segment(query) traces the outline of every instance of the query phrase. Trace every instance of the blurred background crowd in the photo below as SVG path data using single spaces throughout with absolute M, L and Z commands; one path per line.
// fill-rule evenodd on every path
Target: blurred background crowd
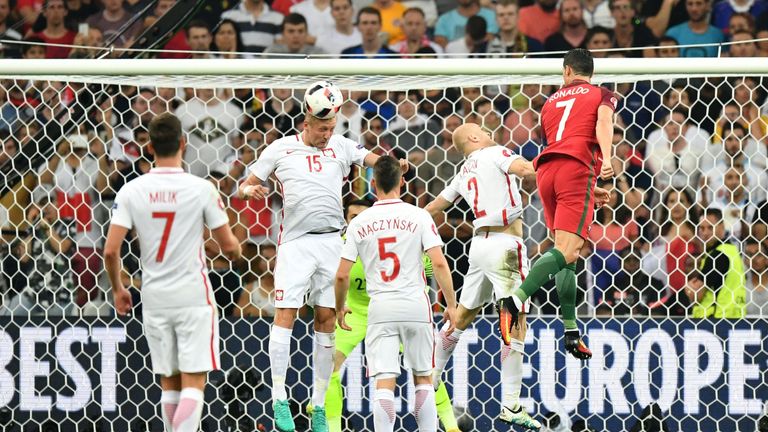
M 602 186 L 613 190 L 611 205 L 597 212 L 579 273 L 583 296 L 581 313 L 603 316 L 678 316 L 728 318 L 768 315 L 768 105 L 765 79 L 747 76 L 606 83 L 620 99 L 614 137 L 616 179 Z M 2 314 L 111 315 L 101 251 L 114 195 L 126 182 L 150 170 L 152 157 L 146 150 L 148 120 L 168 110 L 181 118 L 189 144 L 184 158 L 188 171 L 218 185 L 237 235 L 246 247 L 243 261 L 231 263 L 221 257 L 213 240 L 206 245 L 217 302 L 226 316 L 270 316 L 274 259 L 281 206 L 278 192 L 263 201 L 242 202 L 234 191 L 261 150 L 278 138 L 303 130 L 302 89 L 207 89 L 121 86 L 110 100 L 89 108 L 88 121 L 56 143 L 54 155 L 26 174 L 24 183 L 4 197 L 0 210 Z M 275 0 L 207 1 L 202 12 L 155 54 L 161 58 L 238 58 L 308 56 L 393 57 L 561 55 L 551 53 L 586 46 L 597 57 L 768 57 L 768 3 L 764 0 L 658 0 L 539 0 L 533 1 L 421 0 Z M 351 92 L 337 119 L 337 132 L 377 152 L 395 154 L 411 161 L 405 200 L 422 206 L 438 195 L 462 163 L 462 156 L 452 147 L 451 132 L 464 121 L 482 124 L 497 142 L 532 160 L 546 144 L 537 119 L 542 105 L 557 86 L 528 84 L 427 90 Z M 2 56 L 28 58 L 81 58 L 102 56 L 105 47 L 128 48 L 142 31 L 175 5 L 176 1 L 116 0 L 0 0 Z M 57 117 L 72 106 L 82 83 L 4 79 L 0 84 L 0 165 L 21 166 L 24 146 L 34 146 Z M 473 235 L 470 208 L 460 205 L 449 212 L 440 226 L 459 288 L 467 266 L 465 249 Z M 551 247 L 533 177 L 520 181 L 526 203 L 524 216 L 527 253 L 533 259 Z M 372 172 L 357 168 L 345 189 L 346 200 L 362 206 L 373 197 L 367 184 Z M 124 245 L 126 284 L 141 289 L 137 242 Z M 544 289 L 535 302 L 544 313 L 556 313 L 557 298 Z

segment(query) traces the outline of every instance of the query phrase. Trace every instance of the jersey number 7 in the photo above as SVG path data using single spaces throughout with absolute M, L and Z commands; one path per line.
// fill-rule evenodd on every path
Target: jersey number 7
M 175 216 L 175 212 L 152 212 L 152 218 L 161 219 L 166 219 L 160 244 L 156 258 L 156 262 L 161 262 L 163 261 L 166 248 L 170 233 L 174 220 Z
M 382 270 L 380 274 L 384 282 L 390 282 L 398 277 L 400 270 L 400 260 L 396 253 L 388 251 L 386 251 L 386 245 L 392 243 L 396 243 L 396 237 L 386 237 L 378 239 L 379 260 L 383 261 L 389 259 L 393 260 L 393 271 L 388 275 Z

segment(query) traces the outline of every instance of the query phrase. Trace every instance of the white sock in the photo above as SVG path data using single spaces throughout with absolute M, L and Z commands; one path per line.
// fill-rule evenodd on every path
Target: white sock
M 162 391 L 161 396 L 161 415 L 165 432 L 172 432 L 173 428 L 173 421 L 174 415 L 180 400 L 180 391 Z
M 314 383 L 313 384 L 312 405 L 323 407 L 325 404 L 325 397 L 330 377 L 333 371 L 335 347 L 335 333 L 324 333 L 316 331 L 314 335 L 313 360 Z
M 269 353 L 272 384 L 272 397 L 273 401 L 280 400 L 288 400 L 285 384 L 286 376 L 290 361 L 290 348 L 292 333 L 292 329 L 288 329 L 273 325 L 271 331 L 269 342 Z
M 437 411 L 435 403 L 435 389 L 429 384 L 416 385 L 415 392 L 415 409 L 414 413 L 417 423 L 419 432 L 435 432 L 437 429 Z
M 501 372 L 502 382 L 506 383 L 505 390 L 502 399 L 502 405 L 510 409 L 515 409 L 519 404 L 519 399 L 521 391 L 522 379 L 522 370 L 524 343 L 516 339 L 511 339 L 510 346 L 502 344 L 501 359 Z
M 435 389 L 439 388 L 439 384 L 442 380 L 442 374 L 446 365 L 452 354 L 464 330 L 454 329 L 453 333 L 449 336 L 444 335 L 448 326 L 447 322 L 440 330 L 436 339 L 435 354 L 435 366 L 433 370 L 433 384 Z
M 395 418 L 394 395 L 393 390 L 383 389 L 377 389 L 375 393 L 373 408 L 374 424 L 374 432 L 392 432 L 394 429 Z
M 196 432 L 199 430 L 200 422 L 204 401 L 204 395 L 201 390 L 194 388 L 184 388 L 180 394 L 179 404 L 175 412 L 173 423 L 173 432 Z

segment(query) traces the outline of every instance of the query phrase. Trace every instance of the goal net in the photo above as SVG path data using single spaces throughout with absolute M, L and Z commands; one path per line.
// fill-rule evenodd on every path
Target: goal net
M 451 145 L 451 132 L 463 122 L 479 122 L 498 143 L 532 160 L 545 145 L 538 114 L 546 98 L 561 82 L 561 60 L 503 60 L 457 59 L 396 61 L 114 61 L 0 62 L 0 170 L 3 174 L 0 255 L 0 429 L 56 431 L 161 430 L 158 383 L 151 373 L 147 345 L 141 329 L 141 271 L 137 241 L 128 239 L 123 248 L 124 283 L 133 288 L 135 310 L 129 318 L 116 318 L 100 256 L 116 191 L 150 168 L 147 126 L 153 116 L 170 111 L 180 117 L 187 139 L 186 170 L 217 185 L 245 255 L 238 263 L 225 260 L 213 243 L 206 246 L 210 275 L 220 313 L 222 370 L 211 374 L 202 431 L 272 429 L 267 345 L 273 307 L 273 273 L 281 203 L 276 187 L 266 200 L 244 202 L 234 193 L 249 166 L 274 139 L 302 131 L 301 99 L 307 85 L 321 78 L 336 82 L 348 98 L 338 116 L 336 131 L 377 152 L 394 154 L 411 162 L 403 199 L 422 207 L 437 196 L 464 159 Z M 615 91 L 619 103 L 613 137 L 615 180 L 602 185 L 612 191 L 610 206 L 597 212 L 578 270 L 578 319 L 595 357 L 582 363 L 564 354 L 557 296 L 551 284 L 535 296 L 526 343 L 522 400 L 531 413 L 557 431 L 582 423 L 598 430 L 650 430 L 653 416 L 673 431 L 756 430 L 768 397 L 765 370 L 768 365 L 768 204 L 768 117 L 766 64 L 748 59 L 599 60 L 594 81 Z M 501 393 L 496 313 L 488 307 L 464 334 L 444 377 L 464 430 L 494 430 Z M 311 310 L 302 310 L 294 335 L 288 385 L 298 428 L 306 431 L 305 407 L 311 383 Z M 370 386 L 361 345 L 349 357 L 341 373 L 345 388 L 344 423 L 349 430 L 372 430 Z M 439 227 L 460 296 L 474 217 L 470 207 L 460 202 L 441 219 Z M 533 177 L 518 181 L 524 197 L 525 248 L 531 261 L 551 247 Z M 415 430 L 413 389 L 404 373 L 400 378 L 398 431 Z M 344 188 L 345 203 L 372 198 L 369 169 L 354 168 Z M 438 316 L 442 299 L 432 293 Z

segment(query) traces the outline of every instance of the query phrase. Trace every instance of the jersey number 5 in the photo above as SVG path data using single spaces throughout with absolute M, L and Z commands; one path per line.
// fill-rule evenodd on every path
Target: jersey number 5
M 556 136 L 556 141 L 560 141 L 562 138 L 567 120 L 569 116 L 575 100 L 574 98 L 564 100 L 556 103 L 556 108 L 566 108 L 561 118 L 558 128 Z
M 400 270 L 400 261 L 398 256 L 393 252 L 386 251 L 386 245 L 392 243 L 396 243 L 396 237 L 386 237 L 378 239 L 379 260 L 383 261 L 389 259 L 393 260 L 393 269 L 391 273 L 387 274 L 382 270 L 380 274 L 384 282 L 390 282 L 398 277 Z
M 160 244 L 156 258 L 156 262 L 161 262 L 163 261 L 166 248 L 170 233 L 174 220 L 175 216 L 175 212 L 152 212 L 152 219 L 165 219 L 165 224 Z

